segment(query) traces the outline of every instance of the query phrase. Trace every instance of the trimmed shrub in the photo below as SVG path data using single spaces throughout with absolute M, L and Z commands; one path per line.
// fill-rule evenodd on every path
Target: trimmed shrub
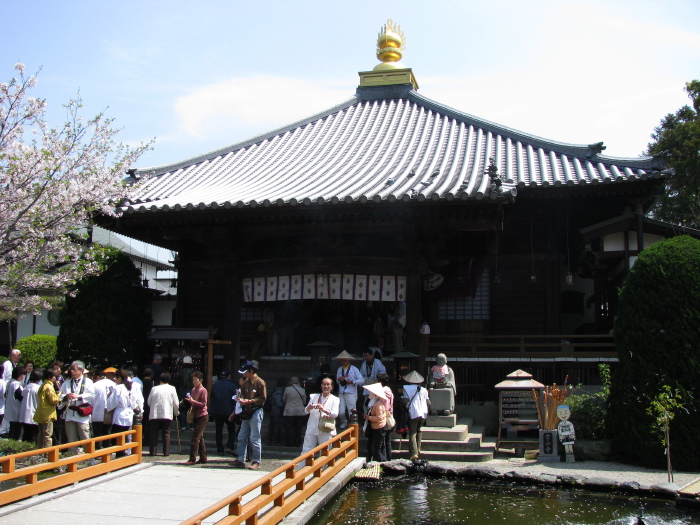
M 28 451 L 36 449 L 36 444 L 32 442 L 27 442 L 10 439 L 2 439 L 0 442 L 0 453 L 4 455 L 9 455 Z
M 606 423 L 607 411 L 607 402 L 609 394 L 610 384 L 610 366 L 602 363 L 598 366 L 603 383 L 603 386 L 600 392 L 592 393 L 586 392 L 574 393 L 566 398 L 566 404 L 570 407 L 571 413 L 571 421 L 575 426 L 576 439 L 589 440 L 599 440 L 608 438 Z
M 38 334 L 26 337 L 20 339 L 15 346 L 22 354 L 21 362 L 33 361 L 36 368 L 45 368 L 54 360 L 57 352 L 57 337 L 50 335 L 45 335 Z
M 697 348 L 700 341 L 700 241 L 687 236 L 680 236 L 654 244 L 641 253 L 620 291 L 615 333 L 620 362 L 612 378 L 607 424 L 613 440 L 614 451 L 622 458 L 635 463 L 660 468 L 665 466 L 664 447 L 653 433 L 656 425 L 653 417 L 646 412 L 652 401 L 666 385 L 683 393 L 688 411 L 681 411 L 670 425 L 672 464 L 683 470 L 700 470 L 700 454 L 697 447 L 697 430 L 700 426 L 698 408 L 700 377 L 700 353 Z

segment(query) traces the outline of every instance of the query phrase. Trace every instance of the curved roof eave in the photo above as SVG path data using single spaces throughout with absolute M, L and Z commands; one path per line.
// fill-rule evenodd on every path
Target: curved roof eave
M 280 206 L 395 202 L 512 201 L 520 188 L 574 187 L 601 184 L 617 184 L 667 176 L 663 157 L 618 158 L 601 155 L 603 144 L 579 145 L 556 142 L 516 130 L 461 112 L 406 89 L 397 96 L 374 96 L 360 88 L 355 96 L 327 110 L 288 125 L 228 146 L 170 164 L 136 170 L 144 177 L 136 197 L 119 207 L 125 213 L 138 213 Z M 494 167 L 498 178 L 492 179 Z
M 320 119 L 344 109 L 358 102 L 358 97 L 354 96 L 344 102 L 316 114 L 284 126 L 220 148 L 206 152 L 202 154 L 180 160 L 173 163 L 156 166 L 136 169 L 136 173 L 148 177 L 154 177 L 172 171 L 197 164 L 226 154 L 239 149 L 258 143 Z
M 431 99 L 411 90 L 408 96 L 418 103 L 459 120 L 473 124 L 483 129 L 540 147 L 544 149 L 551 150 L 577 157 L 594 157 L 601 162 L 624 166 L 633 166 L 648 169 L 663 169 L 655 156 L 643 156 L 635 158 L 606 156 L 600 153 L 595 154 L 590 147 L 594 145 L 564 143 L 548 139 L 524 132 L 460 111 Z

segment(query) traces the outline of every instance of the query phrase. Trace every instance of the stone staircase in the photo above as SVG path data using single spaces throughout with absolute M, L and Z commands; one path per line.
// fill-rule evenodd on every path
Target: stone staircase
M 421 449 L 420 459 L 436 461 L 479 462 L 493 460 L 495 449 L 495 441 L 488 441 L 484 440 L 485 430 L 483 426 L 474 425 L 472 418 L 462 418 L 458 420 L 456 415 L 450 416 L 429 416 L 422 430 Z M 392 458 L 408 458 L 408 439 L 394 433 L 392 441 Z
M 472 418 L 464 418 L 453 416 L 429 416 L 422 430 L 421 451 L 421 458 L 434 461 L 479 462 L 492 460 L 495 452 L 495 439 L 486 439 L 484 426 L 474 425 Z M 266 445 L 268 420 L 263 420 L 262 432 L 263 452 L 264 456 L 270 458 L 287 458 L 292 459 L 300 454 L 300 449 Z M 408 459 L 408 438 L 392 433 L 392 459 L 402 458 Z M 215 424 L 210 420 L 205 430 L 204 436 L 209 455 L 216 456 L 215 433 Z M 183 453 L 188 454 L 190 445 L 191 431 L 181 430 L 180 436 Z M 174 424 L 171 433 L 171 446 L 174 454 L 178 452 L 177 432 Z M 367 448 L 366 438 L 360 437 L 360 453 L 365 455 Z M 224 427 L 224 444 L 228 433 Z M 224 456 L 232 456 L 227 450 Z

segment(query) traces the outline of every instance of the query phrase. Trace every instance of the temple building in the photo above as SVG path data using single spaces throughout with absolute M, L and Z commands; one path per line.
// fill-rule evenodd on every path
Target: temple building
M 371 343 L 381 347 L 387 362 L 398 352 L 417 354 L 416 365 L 422 374 L 437 353 L 446 353 L 456 374 L 459 404 L 493 395 L 492 387 L 514 369 L 526 369 L 542 382 L 595 381 L 598 363 L 617 361 L 612 330 L 617 288 L 642 248 L 668 235 L 668 227 L 644 217 L 661 192 L 667 172 L 664 157 L 617 158 L 605 156 L 603 143 L 572 145 L 549 140 L 497 124 L 444 105 L 419 93 L 415 73 L 401 63 L 405 40 L 401 28 L 389 21 L 380 33 L 376 49 L 380 65 L 359 74 L 359 85 L 353 97 L 326 111 L 256 137 L 172 164 L 131 171 L 130 180 L 138 183 L 136 196 L 121 205 L 122 217 L 101 220 L 106 228 L 177 252 L 177 302 L 173 318 L 175 328 L 215 330 L 217 339 L 232 342 L 216 351 L 228 366 L 235 366 L 242 356 L 268 359 L 309 356 L 315 342 L 360 355 Z M 285 374 L 295 371 L 290 359 Z

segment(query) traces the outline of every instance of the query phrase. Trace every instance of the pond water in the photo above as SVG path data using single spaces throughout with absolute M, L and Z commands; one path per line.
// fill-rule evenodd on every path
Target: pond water
M 467 523 L 474 525 L 499 523 L 506 524 L 568 525 L 619 524 L 636 524 L 638 516 L 643 513 L 645 524 L 669 524 L 680 525 L 700 523 L 700 513 L 677 509 L 673 501 L 621 495 L 595 493 L 581 490 L 555 490 L 550 488 L 448 479 L 437 479 L 416 475 L 397 478 L 384 478 L 380 481 L 370 482 L 363 481 L 350 483 L 310 521 L 309 525 L 365 524 L 380 525 L 398 524 L 405 525 L 431 524 L 442 525 Z

